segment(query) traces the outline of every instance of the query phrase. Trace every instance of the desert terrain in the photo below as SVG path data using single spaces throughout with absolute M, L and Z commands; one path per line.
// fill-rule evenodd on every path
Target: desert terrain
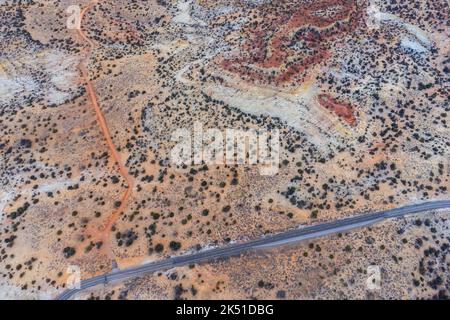
M 0 193 L 0 298 L 53 299 L 66 290 L 67 267 L 78 266 L 83 279 L 152 261 L 274 234 L 295 228 L 426 201 L 448 200 L 450 184 L 449 73 L 450 64 L 449 11 L 448 1 L 283 0 L 271 1 L 258 0 L 45 1 L 0 1 Z M 421 299 L 448 298 L 450 292 L 448 209 L 383 222 L 364 229 L 302 243 L 193 266 L 180 268 L 95 288 L 79 294 L 74 298 L 129 299 L 225 299 L 323 299 L 358 298 Z M 258 165 L 220 164 L 175 165 L 171 160 L 174 132 L 182 127 L 192 131 L 197 122 L 205 129 L 279 132 L 279 166 L 275 175 L 261 175 Z M 369 265 L 380 266 L 383 280 L 381 290 L 367 291 L 365 273 Z M 79 8 L 80 26 L 70 28 L 71 8 Z

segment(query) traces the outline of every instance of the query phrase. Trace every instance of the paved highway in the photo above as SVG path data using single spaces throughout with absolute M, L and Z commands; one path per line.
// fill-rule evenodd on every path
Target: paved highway
M 438 200 L 406 206 L 394 209 L 356 216 L 339 220 L 306 227 L 299 229 L 291 230 L 281 233 L 242 243 L 231 244 L 224 247 L 201 251 L 191 254 L 170 258 L 157 262 L 153 262 L 130 268 L 116 271 L 81 281 L 80 288 L 67 290 L 58 297 L 59 300 L 65 300 L 70 298 L 75 294 L 88 288 L 101 284 L 105 284 L 111 282 L 115 282 L 159 271 L 181 266 L 237 256 L 246 251 L 257 250 L 289 244 L 333 234 L 367 226 L 377 223 L 386 219 L 402 217 L 406 215 L 432 210 L 450 208 L 450 200 Z

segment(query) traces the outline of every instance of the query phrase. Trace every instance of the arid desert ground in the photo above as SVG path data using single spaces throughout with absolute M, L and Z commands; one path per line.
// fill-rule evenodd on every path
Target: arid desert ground
M 130 1 L 88 0 L 0 0 L 0 299 L 54 299 L 67 289 L 68 268 L 75 265 L 84 279 L 167 258 L 254 239 L 312 225 L 423 202 L 450 199 L 450 8 L 447 0 L 134 0 Z M 364 228 L 218 260 L 166 270 L 92 288 L 75 295 L 74 299 L 446 299 L 450 296 L 450 207 L 387 220 Z M 276 172 L 264 175 L 260 163 L 199 162 L 182 165 L 173 162 L 174 133 L 181 129 L 191 132 L 200 126 L 204 130 L 278 133 Z M 370 267 L 378 268 L 382 283 L 375 289 L 367 282 Z

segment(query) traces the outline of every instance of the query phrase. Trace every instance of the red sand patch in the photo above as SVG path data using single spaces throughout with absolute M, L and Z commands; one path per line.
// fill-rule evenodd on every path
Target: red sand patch
M 321 106 L 335 113 L 339 117 L 343 119 L 346 123 L 352 126 L 356 126 L 356 118 L 352 106 L 348 104 L 339 103 L 333 98 L 326 94 L 322 94 L 318 96 L 318 100 Z

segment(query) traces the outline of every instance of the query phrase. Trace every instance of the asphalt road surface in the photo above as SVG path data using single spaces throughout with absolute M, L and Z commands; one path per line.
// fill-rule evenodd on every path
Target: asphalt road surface
M 220 248 L 216 248 L 176 257 L 169 258 L 158 262 L 153 262 L 122 270 L 116 270 L 109 273 L 81 281 L 79 289 L 69 289 L 62 293 L 58 298 L 60 300 L 65 300 L 70 298 L 77 293 L 100 284 L 105 284 L 111 282 L 116 282 L 154 272 L 192 264 L 228 258 L 239 255 L 244 252 L 285 245 L 341 232 L 346 232 L 350 230 L 367 226 L 377 223 L 386 219 L 402 217 L 406 215 L 432 210 L 450 208 L 450 200 L 438 200 L 406 206 L 394 209 L 356 216 L 339 220 L 287 231 L 285 232 L 242 243 L 231 244 Z

